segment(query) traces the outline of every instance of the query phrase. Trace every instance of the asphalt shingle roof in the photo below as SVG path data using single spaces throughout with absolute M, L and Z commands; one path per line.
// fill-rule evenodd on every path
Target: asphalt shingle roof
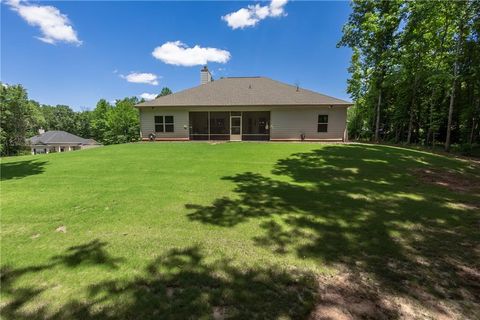
M 152 100 L 135 105 L 139 107 L 166 106 L 267 106 L 280 105 L 284 106 L 295 105 L 353 105 L 350 102 L 332 97 L 309 90 L 290 85 L 264 77 L 239 77 L 235 78 L 224 78 Z
M 92 139 L 85 139 L 67 132 L 63 131 L 48 131 L 38 135 L 32 137 L 26 140 L 33 145 L 43 144 L 47 145 L 48 144 L 57 144 L 61 143 L 72 144 L 86 145 L 99 144 L 99 143 Z

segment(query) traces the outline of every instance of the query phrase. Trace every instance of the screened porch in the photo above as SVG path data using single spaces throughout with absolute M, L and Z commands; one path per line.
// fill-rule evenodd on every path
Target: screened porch
M 249 141 L 270 140 L 270 111 L 217 111 L 213 112 L 205 111 L 194 112 L 189 112 L 189 136 L 190 140 L 220 140 L 243 141 Z

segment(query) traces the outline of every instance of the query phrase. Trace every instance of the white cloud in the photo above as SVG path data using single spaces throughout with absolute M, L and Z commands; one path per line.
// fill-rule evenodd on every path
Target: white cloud
M 155 58 L 160 60 L 168 64 L 183 66 L 205 65 L 209 62 L 225 63 L 231 58 L 230 52 L 215 48 L 210 48 L 208 47 L 204 48 L 197 45 L 191 48 L 179 41 L 167 42 L 160 46 L 155 48 L 152 54 Z
M 270 6 L 269 5 L 270 12 L 270 16 L 274 17 L 285 16 L 286 16 L 286 14 L 284 10 L 284 6 L 286 5 L 288 0 L 272 0 Z
M 243 8 L 235 12 L 226 15 L 222 17 L 232 29 L 243 28 L 256 25 L 258 23 L 259 19 L 260 18 L 255 17 L 255 16 L 253 12 L 249 6 L 249 9 Z
M 142 83 L 154 85 L 158 85 L 158 76 L 154 74 L 150 73 L 137 73 L 133 72 L 129 74 L 125 76 L 126 75 L 120 75 L 120 77 L 132 83 Z
M 80 45 L 83 43 L 78 39 L 77 34 L 67 16 L 63 14 L 54 6 L 46 6 L 30 4 L 30 3 L 18 0 L 11 0 L 6 3 L 15 11 L 29 24 L 40 28 L 42 35 L 36 38 L 46 43 L 53 44 L 60 42 L 65 42 Z
M 277 17 L 286 16 L 284 8 L 288 0 L 272 0 L 268 6 L 262 6 L 258 4 L 254 5 L 250 5 L 246 8 L 242 8 L 237 11 L 227 14 L 221 18 L 233 29 L 249 27 L 255 26 L 259 22 L 264 19 L 268 17 Z
M 148 101 L 148 100 L 152 100 L 156 98 L 157 94 L 151 93 L 142 93 L 141 95 L 140 93 L 140 98 L 142 98 Z

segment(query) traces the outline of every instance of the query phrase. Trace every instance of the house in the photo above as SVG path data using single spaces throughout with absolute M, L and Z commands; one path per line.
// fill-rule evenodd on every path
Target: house
M 353 103 L 263 77 L 233 77 L 223 78 L 214 81 L 207 67 L 201 70 L 201 85 L 136 105 L 140 112 L 141 136 L 143 140 L 259 140 L 282 141 L 308 140 L 317 141 L 345 141 L 347 137 L 346 127 L 347 109 Z
M 85 139 L 67 132 L 63 131 L 49 131 L 45 132 L 44 130 L 40 129 L 39 134 L 28 139 L 27 140 L 28 145 L 30 145 L 32 154 L 37 154 L 53 152 L 63 152 L 97 147 L 101 146 L 101 144 L 92 139 Z

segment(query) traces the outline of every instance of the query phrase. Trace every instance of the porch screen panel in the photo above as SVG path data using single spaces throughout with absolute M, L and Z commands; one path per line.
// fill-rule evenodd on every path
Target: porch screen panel
M 209 140 L 208 123 L 208 112 L 189 112 L 189 126 L 190 130 L 189 132 L 190 136 L 190 140 Z
M 210 140 L 230 140 L 230 112 L 210 112 Z
M 243 112 L 242 123 L 242 140 L 269 140 L 270 136 L 270 111 L 261 111 L 259 112 Z

